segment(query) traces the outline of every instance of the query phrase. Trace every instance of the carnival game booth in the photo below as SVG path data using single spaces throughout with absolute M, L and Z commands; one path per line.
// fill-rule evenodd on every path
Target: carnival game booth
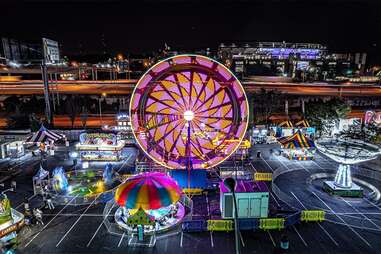
M 124 141 L 118 140 L 116 135 L 112 133 L 82 133 L 79 138 L 80 140 L 76 147 L 79 152 L 81 159 L 85 161 L 119 161 L 122 157 L 122 150 L 124 146 Z
M 291 160 L 313 160 L 314 158 L 314 153 L 316 149 L 314 142 L 310 139 L 308 138 L 299 131 L 296 132 L 296 133 L 291 136 L 280 138 L 279 137 L 278 141 L 281 146 L 282 150 L 281 149 L 282 155 Z
M 25 140 L 25 143 L 30 143 L 35 144 L 39 147 L 39 151 L 44 152 L 48 152 L 49 150 L 51 155 L 54 155 L 54 143 L 58 141 L 59 140 L 65 139 L 65 135 L 59 134 L 53 131 L 49 130 L 42 125 L 39 130 Z
M 9 200 L 6 195 L 2 193 L 1 195 L 0 193 L 0 245 L 4 245 L 3 246 L 8 244 L 17 237 L 17 232 L 24 224 L 24 215 L 21 213 L 17 211 L 12 208 Z
M 126 146 L 132 146 L 136 144 L 135 138 L 134 137 L 132 131 L 131 123 L 129 115 L 126 113 L 119 113 L 116 117 L 116 124 L 111 126 L 106 125 L 102 127 L 103 130 L 108 131 L 112 131 L 116 133 L 117 135 L 117 140 L 122 140 L 124 141 Z
M 144 239 L 144 234 L 148 235 L 151 243 L 155 237 L 155 233 L 166 231 L 180 223 L 185 215 L 185 207 L 179 202 L 182 194 L 180 187 L 172 178 L 165 174 L 157 172 L 148 172 L 139 174 L 127 179 L 123 184 L 118 187 L 115 194 L 115 202 L 120 206 L 115 213 L 115 220 L 119 227 L 125 230 L 129 236 L 129 244 Z M 140 217 L 146 217 L 145 222 L 150 222 L 138 224 L 140 222 L 133 223 Z

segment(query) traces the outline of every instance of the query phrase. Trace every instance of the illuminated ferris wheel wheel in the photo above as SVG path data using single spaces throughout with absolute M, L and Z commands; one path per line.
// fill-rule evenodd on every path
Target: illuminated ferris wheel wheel
M 159 62 L 146 72 L 137 84 L 131 97 L 130 112 L 133 132 L 138 144 L 146 154 L 156 162 L 168 168 L 176 169 L 185 168 L 193 168 L 197 169 L 214 167 L 229 157 L 239 146 L 245 134 L 248 124 L 248 102 L 243 88 L 238 79 L 223 65 L 207 57 L 196 55 L 179 55 Z

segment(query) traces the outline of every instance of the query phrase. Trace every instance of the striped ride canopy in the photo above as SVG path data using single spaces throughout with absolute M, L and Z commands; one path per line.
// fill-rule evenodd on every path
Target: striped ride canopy
M 285 121 L 279 124 L 279 128 L 280 127 L 292 128 L 293 126 L 292 122 L 288 120 L 286 121 Z
M 307 120 L 304 119 L 300 121 L 295 124 L 296 127 L 300 127 L 305 128 L 311 127 L 310 126 Z
M 278 141 L 281 145 L 283 148 L 288 149 L 300 149 L 298 148 L 304 149 L 308 149 L 315 148 L 315 146 L 314 142 L 310 139 L 308 138 L 299 131 L 296 132 L 296 133 L 291 136 L 279 138 Z
M 53 141 L 53 142 L 58 140 L 64 138 L 64 136 L 60 134 L 58 134 L 45 128 L 44 126 L 40 126 L 42 127 L 36 132 L 32 135 L 27 138 L 26 141 L 27 143 L 31 143 L 44 142 L 49 141 L 47 142 Z

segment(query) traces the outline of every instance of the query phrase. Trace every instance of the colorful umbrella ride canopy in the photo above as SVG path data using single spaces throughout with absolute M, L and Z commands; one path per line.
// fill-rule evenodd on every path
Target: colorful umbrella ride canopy
M 115 194 L 115 201 L 121 206 L 123 206 L 129 209 L 137 209 L 141 208 L 145 210 L 153 210 L 168 206 L 177 202 L 180 198 L 181 194 L 181 190 L 177 183 L 171 178 L 165 174 L 157 172 L 150 172 L 137 175 L 130 178 L 118 188 Z
M 245 134 L 248 124 L 248 103 L 244 89 L 237 78 L 223 65 L 207 57 L 196 55 L 179 55 L 159 62 L 144 74 L 137 84 L 131 97 L 130 116 L 133 132 L 138 144 L 147 155 L 156 162 L 168 168 L 175 169 L 184 169 L 191 165 L 193 169 L 211 168 L 226 160 L 239 146 Z M 237 142 L 227 144 L 224 140 L 236 140 Z

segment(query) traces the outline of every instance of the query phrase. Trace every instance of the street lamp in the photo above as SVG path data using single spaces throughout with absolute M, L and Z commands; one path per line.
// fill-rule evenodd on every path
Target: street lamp
M 237 206 L 235 192 L 236 180 L 230 177 L 224 180 L 224 186 L 231 192 L 232 192 L 234 202 L 233 200 L 234 211 L 233 213 L 235 232 L 235 244 L 236 254 L 239 254 L 240 252 L 239 245 L 238 226 L 238 221 Z

